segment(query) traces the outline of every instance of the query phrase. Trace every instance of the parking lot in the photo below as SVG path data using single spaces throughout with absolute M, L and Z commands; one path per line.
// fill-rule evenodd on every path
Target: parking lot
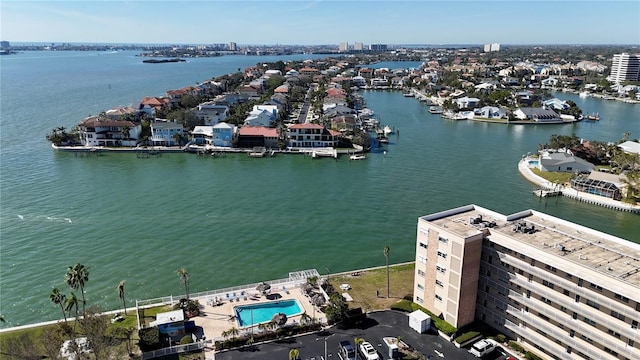
M 245 359 L 288 359 L 290 349 L 298 348 L 302 360 L 316 360 L 325 359 L 325 345 L 327 355 L 326 359 L 333 360 L 339 360 L 337 353 L 339 341 L 349 340 L 353 345 L 355 338 L 361 338 L 369 342 L 377 349 L 381 359 L 389 359 L 388 350 L 382 339 L 386 337 L 399 337 L 406 343 L 426 356 L 430 359 L 477 359 L 465 349 L 459 349 L 449 342 L 434 333 L 419 334 L 408 326 L 408 314 L 394 311 L 386 311 L 367 314 L 367 320 L 360 329 L 339 329 L 334 327 L 324 332 L 305 336 L 262 344 L 243 349 L 223 352 L 216 354 L 216 360 Z M 498 350 L 488 355 L 483 359 L 498 360 L 504 360 L 505 356 Z

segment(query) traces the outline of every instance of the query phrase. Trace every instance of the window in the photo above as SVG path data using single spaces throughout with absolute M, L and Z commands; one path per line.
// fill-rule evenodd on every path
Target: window
M 567 296 L 571 295 L 570 294 L 570 291 L 566 289 L 564 291 L 563 289 L 563 294 Z
M 546 264 L 545 267 L 548 271 L 549 270 L 553 272 L 556 272 L 557 270 L 556 268 L 550 265 Z
M 421 284 L 417 284 L 417 288 L 421 290 L 424 290 L 424 286 Z
M 567 310 L 567 308 L 563 306 L 561 306 L 560 309 L 562 312 L 566 312 Z
M 583 279 L 578 279 L 578 286 L 582 287 L 583 285 Z
M 435 283 L 440 287 L 444 287 L 443 283 L 442 282 L 442 281 L 436 279 Z
M 574 337 L 575 333 L 575 332 L 572 328 L 569 332 L 570 337 Z
M 419 245 L 421 248 L 427 249 L 427 244 L 426 244 L 422 242 L 420 242 Z
M 631 324 L 631 328 L 633 329 L 637 329 L 638 327 L 638 321 L 634 320 L 633 320 Z
M 442 243 L 446 244 L 448 243 L 448 239 L 444 238 L 440 236 L 438 237 L 438 241 L 440 241 Z
M 435 299 L 441 302 L 443 300 L 442 297 L 437 294 L 435 295 Z
M 543 319 L 547 321 L 549 320 L 549 317 L 541 313 L 538 313 L 538 316 Z
M 628 298 L 624 296 L 619 294 L 615 294 L 615 298 L 624 302 L 627 303 L 629 302 L 629 298 Z
M 599 304 L 591 300 L 587 299 L 587 305 L 588 305 L 596 309 L 599 309 L 600 308 Z
M 426 257 L 420 256 L 418 256 L 418 261 L 419 263 L 426 264 L 427 262 L 427 261 Z
M 543 285 L 552 289 L 554 288 L 554 284 L 546 280 L 543 280 Z
M 608 328 L 608 333 L 613 336 L 617 338 L 620 338 L 621 336 L 621 334 L 613 330 L 609 329 Z
M 420 233 L 426 236 L 428 236 L 429 232 L 429 230 L 428 229 L 424 229 L 420 228 Z
M 624 321 L 625 320 L 625 316 L 624 315 L 617 312 L 613 310 L 611 312 L 611 316 L 612 316 L 619 319 L 620 320 Z
M 442 267 L 438 265 L 437 264 L 436 269 L 437 271 L 443 274 L 447 273 L 446 272 L 446 268 Z
M 584 316 L 583 321 L 586 323 L 593 326 L 596 326 L 597 324 L 596 322 L 586 317 L 585 318 Z
M 592 288 L 598 291 L 602 292 L 603 290 L 604 289 L 600 286 L 593 283 L 590 283 L 590 288 Z
M 577 320 L 578 316 L 579 315 L 575 312 L 573 312 L 572 317 L 573 320 Z
M 593 340 L 587 336 L 585 335 L 581 335 L 581 338 L 586 341 L 590 343 L 593 343 Z
M 616 357 L 618 356 L 618 353 L 612 350 L 607 347 L 604 347 L 604 351 L 611 354 Z
M 576 294 L 575 297 L 575 302 L 578 303 L 580 302 L 580 295 Z
M 552 301 L 551 300 L 544 297 L 541 297 L 541 301 L 545 302 L 547 304 L 551 305 L 552 303 Z
M 423 303 L 423 299 L 420 297 L 416 297 L 416 301 L 419 303 Z
M 437 252 L 437 256 L 442 258 L 445 259 L 447 258 L 447 254 L 443 252 L 439 251 Z
M 566 275 L 566 278 L 571 279 L 572 279 L 572 274 L 568 273 L 564 274 Z
M 418 276 L 423 277 L 425 277 L 425 272 L 419 269 L 417 270 Z

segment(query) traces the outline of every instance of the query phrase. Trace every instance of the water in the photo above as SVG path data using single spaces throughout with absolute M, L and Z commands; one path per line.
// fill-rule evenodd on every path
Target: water
M 261 62 L 276 61 L 279 57 L 226 57 L 193 59 L 186 63 L 144 64 L 132 53 L 109 54 L 37 52 L 1 57 L 0 218 L 0 311 L 8 327 L 59 318 L 60 310 L 47 299 L 54 285 L 69 294 L 63 278 L 68 266 L 80 262 L 90 268 L 86 290 L 87 304 L 112 309 L 122 306 L 115 286 L 126 279 L 126 297 L 132 306 L 133 300 L 183 293 L 176 271 L 185 266 L 191 274 L 190 288 L 193 292 L 286 277 L 289 271 L 317 268 L 322 274 L 384 264 L 383 247 L 389 244 L 391 263 L 414 260 L 416 223 L 419 216 L 472 203 L 507 214 L 531 208 L 634 241 L 640 241 L 640 217 L 562 198 L 541 200 L 531 195 L 534 186 L 518 175 L 517 161 L 555 133 L 607 141 L 618 141 L 626 131 L 638 137 L 638 106 L 559 93 L 557 97 L 573 100 L 586 111 L 600 113 L 602 121 L 563 125 L 523 126 L 449 121 L 428 113 L 428 107 L 397 92 L 362 92 L 370 107 L 379 114 L 382 122 L 398 129 L 385 151 L 374 152 L 364 161 L 333 160 L 294 156 L 253 159 L 238 154 L 215 160 L 188 154 L 172 154 L 144 160 L 129 154 L 108 154 L 98 157 L 81 157 L 53 151 L 44 136 L 55 126 L 74 127 L 83 117 L 119 105 L 128 105 L 148 95 L 156 95 Z M 311 56 L 303 55 L 285 59 L 304 59 Z
M 297 300 L 285 300 L 252 305 L 235 306 L 235 310 L 238 322 L 240 327 L 245 327 L 267 322 L 271 320 L 276 313 L 283 313 L 288 317 L 299 315 L 303 312 Z

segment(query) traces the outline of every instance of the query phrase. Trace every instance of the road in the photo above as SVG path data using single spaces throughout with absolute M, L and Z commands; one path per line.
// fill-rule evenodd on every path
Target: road
M 451 343 L 433 333 L 425 334 L 419 334 L 408 326 L 408 314 L 392 311 L 369 313 L 363 328 L 342 330 L 334 327 L 324 332 L 290 339 L 257 345 L 245 349 L 229 351 L 216 354 L 216 360 L 247 359 L 288 359 L 289 349 L 298 348 L 301 360 L 319 360 L 324 359 L 326 337 L 327 360 L 341 360 L 337 353 L 339 341 L 348 340 L 353 344 L 354 338 L 358 337 L 370 342 L 377 349 L 382 359 L 388 359 L 388 350 L 382 341 L 382 337 L 400 337 L 405 342 L 432 360 L 443 359 L 452 359 L 471 360 L 476 358 L 465 349 L 458 349 Z M 498 350 L 483 359 L 496 360 L 501 360 L 505 358 Z

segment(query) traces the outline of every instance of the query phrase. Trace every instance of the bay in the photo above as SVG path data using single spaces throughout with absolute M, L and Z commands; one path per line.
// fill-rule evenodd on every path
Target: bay
M 73 127 L 84 117 L 118 105 L 128 105 L 148 95 L 155 95 L 263 62 L 306 59 L 314 56 L 264 57 L 229 56 L 196 59 L 174 64 L 143 64 L 134 52 L 105 53 L 28 52 L 1 58 L 0 219 L 0 311 L 7 321 L 6 327 L 59 318 L 59 310 L 47 298 L 54 285 L 68 293 L 63 277 L 67 267 L 79 262 L 91 269 L 86 294 L 88 304 L 115 310 L 120 304 L 115 286 L 125 279 L 128 300 L 182 294 L 176 270 L 185 266 L 191 274 L 191 291 L 199 291 L 288 276 L 288 272 L 316 267 L 321 273 L 343 271 L 384 264 L 383 246 L 389 245 L 391 263 L 414 260 L 416 224 L 418 216 L 472 203 L 507 214 L 532 208 L 636 242 L 640 241 L 640 223 L 638 216 L 560 198 L 542 202 L 530 194 L 534 187 L 517 173 L 517 162 L 523 153 L 532 152 L 552 134 L 578 135 L 587 139 L 617 141 L 625 131 L 638 137 L 638 106 L 559 93 L 557 97 L 574 100 L 586 112 L 600 112 L 602 121 L 562 125 L 524 126 L 449 121 L 428 113 L 426 106 L 397 92 L 362 92 L 363 97 L 384 123 L 399 130 L 386 148 L 371 153 L 366 161 L 330 160 L 291 155 L 254 160 L 238 154 L 215 160 L 188 154 L 171 154 L 143 160 L 132 154 L 108 154 L 97 157 L 81 157 L 53 151 L 44 136 L 56 126 Z M 388 65 L 398 69 L 403 63 Z

